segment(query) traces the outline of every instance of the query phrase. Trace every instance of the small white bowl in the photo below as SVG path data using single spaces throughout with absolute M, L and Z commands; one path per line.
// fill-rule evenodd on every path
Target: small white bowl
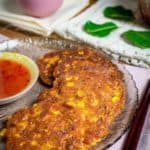
M 20 92 L 15 95 L 8 97 L 0 99 L 0 105 L 10 103 L 17 100 L 26 94 L 33 86 L 36 82 L 38 78 L 39 74 L 39 70 L 38 67 L 34 61 L 28 57 L 24 55 L 18 54 L 20 53 L 8 52 L 0 52 L 0 59 L 14 60 L 15 61 L 22 64 L 23 65 L 29 70 L 31 78 L 30 81 L 26 87 Z

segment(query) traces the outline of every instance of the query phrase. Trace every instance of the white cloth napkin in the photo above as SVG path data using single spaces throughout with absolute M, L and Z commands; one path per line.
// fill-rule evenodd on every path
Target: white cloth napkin
M 67 20 L 73 17 L 74 16 L 89 4 L 89 0 L 64 0 L 63 4 L 55 13 L 48 17 L 44 18 L 37 18 L 25 15 L 21 9 L 17 7 L 17 6 L 14 1 L 8 0 L 0 0 L 0 20 L 10 23 L 16 26 L 25 30 L 26 30 L 40 34 L 44 36 L 47 36 L 51 34 L 54 30 L 55 26 L 59 24 L 60 25 Z

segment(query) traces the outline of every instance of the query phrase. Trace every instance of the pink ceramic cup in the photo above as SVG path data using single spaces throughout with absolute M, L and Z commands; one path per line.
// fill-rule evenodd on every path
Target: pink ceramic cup
M 63 1 L 64 0 L 17 0 L 17 2 L 25 12 L 26 14 L 37 17 L 46 17 L 52 14 L 53 13 L 62 5 Z

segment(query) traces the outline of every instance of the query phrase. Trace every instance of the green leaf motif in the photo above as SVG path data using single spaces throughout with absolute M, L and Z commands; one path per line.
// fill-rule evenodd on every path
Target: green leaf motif
M 115 6 L 113 7 L 109 7 L 105 8 L 103 13 L 105 17 L 112 18 L 112 19 L 116 19 L 128 21 L 133 21 L 135 18 L 133 12 L 131 10 L 127 9 L 122 6 Z
M 150 31 L 139 31 L 129 30 L 127 31 L 122 34 L 122 36 L 124 39 L 124 40 L 133 45 L 137 47 L 144 48 L 142 49 L 150 48 Z
M 99 37 L 103 37 L 107 36 L 114 30 L 118 28 L 118 26 L 112 22 L 108 22 L 101 24 L 96 24 L 90 21 L 88 21 L 84 24 L 83 29 L 84 31 L 89 34 L 95 36 Z

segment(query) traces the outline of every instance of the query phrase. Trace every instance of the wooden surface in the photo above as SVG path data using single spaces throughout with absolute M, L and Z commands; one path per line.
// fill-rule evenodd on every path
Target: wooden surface
M 2 34 L 11 38 L 22 38 L 31 36 L 40 37 L 40 35 L 37 35 L 37 34 L 22 30 L 18 28 L 11 25 L 12 24 L 5 23 L 1 21 L 0 22 L 0 34 Z M 92 4 L 96 2 L 96 0 L 89 0 L 89 5 L 88 7 L 92 5 Z M 54 33 L 50 36 L 53 37 L 60 37 Z M 84 11 L 86 9 L 85 7 Z

